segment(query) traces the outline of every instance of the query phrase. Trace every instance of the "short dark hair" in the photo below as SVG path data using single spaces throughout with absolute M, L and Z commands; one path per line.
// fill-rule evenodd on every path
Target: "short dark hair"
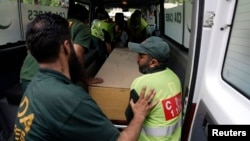
M 54 14 L 50 13 L 46 13 L 44 14 L 39 14 L 33 21 L 28 24 L 26 34 L 26 43 L 27 47 L 30 52 L 38 62 L 48 62 L 52 61 L 58 57 L 61 44 L 67 39 L 70 43 L 71 41 L 71 37 L 69 29 L 69 25 L 67 20 L 59 15 Z
M 132 13 L 131 18 L 131 23 L 132 25 L 136 25 L 140 24 L 141 20 L 141 11 L 137 10 L 136 10 Z
M 125 26 L 126 22 L 124 19 L 124 14 L 122 13 L 116 13 L 115 16 L 115 22 L 119 27 L 119 28 L 123 30 L 123 29 L 126 25 Z
M 115 22 L 124 22 L 124 14 L 122 13 L 116 13 L 115 16 Z
M 99 8 L 97 11 L 97 19 L 104 20 L 111 18 L 110 17 L 107 11 L 103 8 Z
M 68 10 L 68 19 L 77 19 L 81 21 L 83 21 L 89 18 L 89 12 L 86 7 L 80 4 L 73 4 L 75 5 L 71 5 Z

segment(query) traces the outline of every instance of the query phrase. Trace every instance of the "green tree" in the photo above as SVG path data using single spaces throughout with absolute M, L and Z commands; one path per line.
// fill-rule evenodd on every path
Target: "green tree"
M 37 4 L 47 6 L 60 6 L 60 0 L 24 0 L 21 2 L 29 4 Z
M 60 0 L 51 0 L 51 2 L 50 6 L 55 6 L 56 7 L 60 6 Z
M 167 0 L 168 3 L 177 3 L 175 2 L 179 3 L 182 3 L 186 0 Z
M 38 4 L 46 6 L 50 6 L 51 2 L 51 0 L 40 0 L 40 3 Z
M 36 3 L 33 1 L 35 0 L 23 0 L 23 3 L 32 4 Z

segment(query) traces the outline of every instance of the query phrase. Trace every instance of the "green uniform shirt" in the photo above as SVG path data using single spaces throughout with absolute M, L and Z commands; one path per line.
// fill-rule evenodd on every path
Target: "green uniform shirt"
M 90 27 L 89 27 L 85 24 L 84 23 L 74 19 L 70 19 L 69 21 L 71 34 L 73 41 L 76 44 L 78 44 L 85 48 L 85 53 L 87 53 L 90 47 L 91 38 L 91 34 Z M 27 81 L 31 81 L 34 76 L 37 72 L 39 68 L 39 66 L 37 62 L 33 56 L 29 53 L 28 54 L 25 59 L 21 68 L 20 77 L 21 80 Z
M 69 19 L 69 22 L 71 34 L 74 44 L 78 44 L 87 49 L 84 50 L 87 52 L 89 50 L 91 41 L 91 31 L 89 26 L 78 20 L 74 19 Z
M 28 53 L 21 68 L 20 77 L 20 79 L 27 80 L 32 80 L 33 76 L 38 72 L 39 66 L 37 62 L 33 56 L 29 53 Z
M 119 135 L 119 131 L 103 113 L 92 98 L 88 95 L 84 89 L 78 86 L 73 84 L 70 80 L 60 73 L 52 70 L 44 69 L 40 69 L 27 88 L 20 105 L 15 124 L 15 139 L 22 140 L 22 138 L 27 141 L 53 141 L 57 140 L 64 141 L 75 141 L 79 140 L 94 141 L 116 141 Z

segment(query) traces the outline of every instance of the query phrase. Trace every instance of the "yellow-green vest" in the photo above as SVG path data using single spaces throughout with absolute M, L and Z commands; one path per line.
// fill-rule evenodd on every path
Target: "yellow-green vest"
M 181 92 L 182 90 L 180 81 L 177 75 L 171 70 L 168 68 L 165 70 L 149 74 L 145 74 L 139 77 L 134 80 L 131 86 L 131 91 L 132 89 L 136 90 L 137 94 L 140 94 L 140 90 L 141 90 L 143 86 L 147 86 L 147 92 L 151 88 L 155 88 L 156 94 L 152 102 L 159 100 L 159 102 L 154 109 L 150 112 L 148 116 L 145 120 L 143 124 L 140 136 L 138 141 L 179 141 L 181 136 L 182 122 L 182 113 Z
M 142 29 L 143 31 L 146 27 L 147 29 L 148 24 L 142 17 L 141 19 L 141 23 L 138 30 L 134 31 L 134 28 L 133 30 L 130 24 L 131 20 L 130 18 L 127 22 L 128 24 L 127 23 L 128 27 L 128 28 L 131 33 L 132 37 L 140 37 L 141 35 Z
M 109 33 L 111 37 L 111 41 L 114 41 L 114 28 L 115 24 L 111 22 L 107 22 L 106 20 L 94 20 L 93 24 L 91 28 L 91 34 L 96 37 L 102 40 L 103 42 L 104 40 L 104 34 L 102 30 L 104 29 L 105 30 Z

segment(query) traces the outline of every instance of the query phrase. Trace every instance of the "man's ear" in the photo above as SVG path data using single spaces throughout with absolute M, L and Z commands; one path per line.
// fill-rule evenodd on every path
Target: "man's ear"
M 69 40 L 65 40 L 63 43 L 63 48 L 66 55 L 69 55 L 71 50 L 70 49 L 70 41 Z
M 149 66 L 154 67 L 159 65 L 159 64 L 158 60 L 153 58 L 151 61 L 151 65 Z

